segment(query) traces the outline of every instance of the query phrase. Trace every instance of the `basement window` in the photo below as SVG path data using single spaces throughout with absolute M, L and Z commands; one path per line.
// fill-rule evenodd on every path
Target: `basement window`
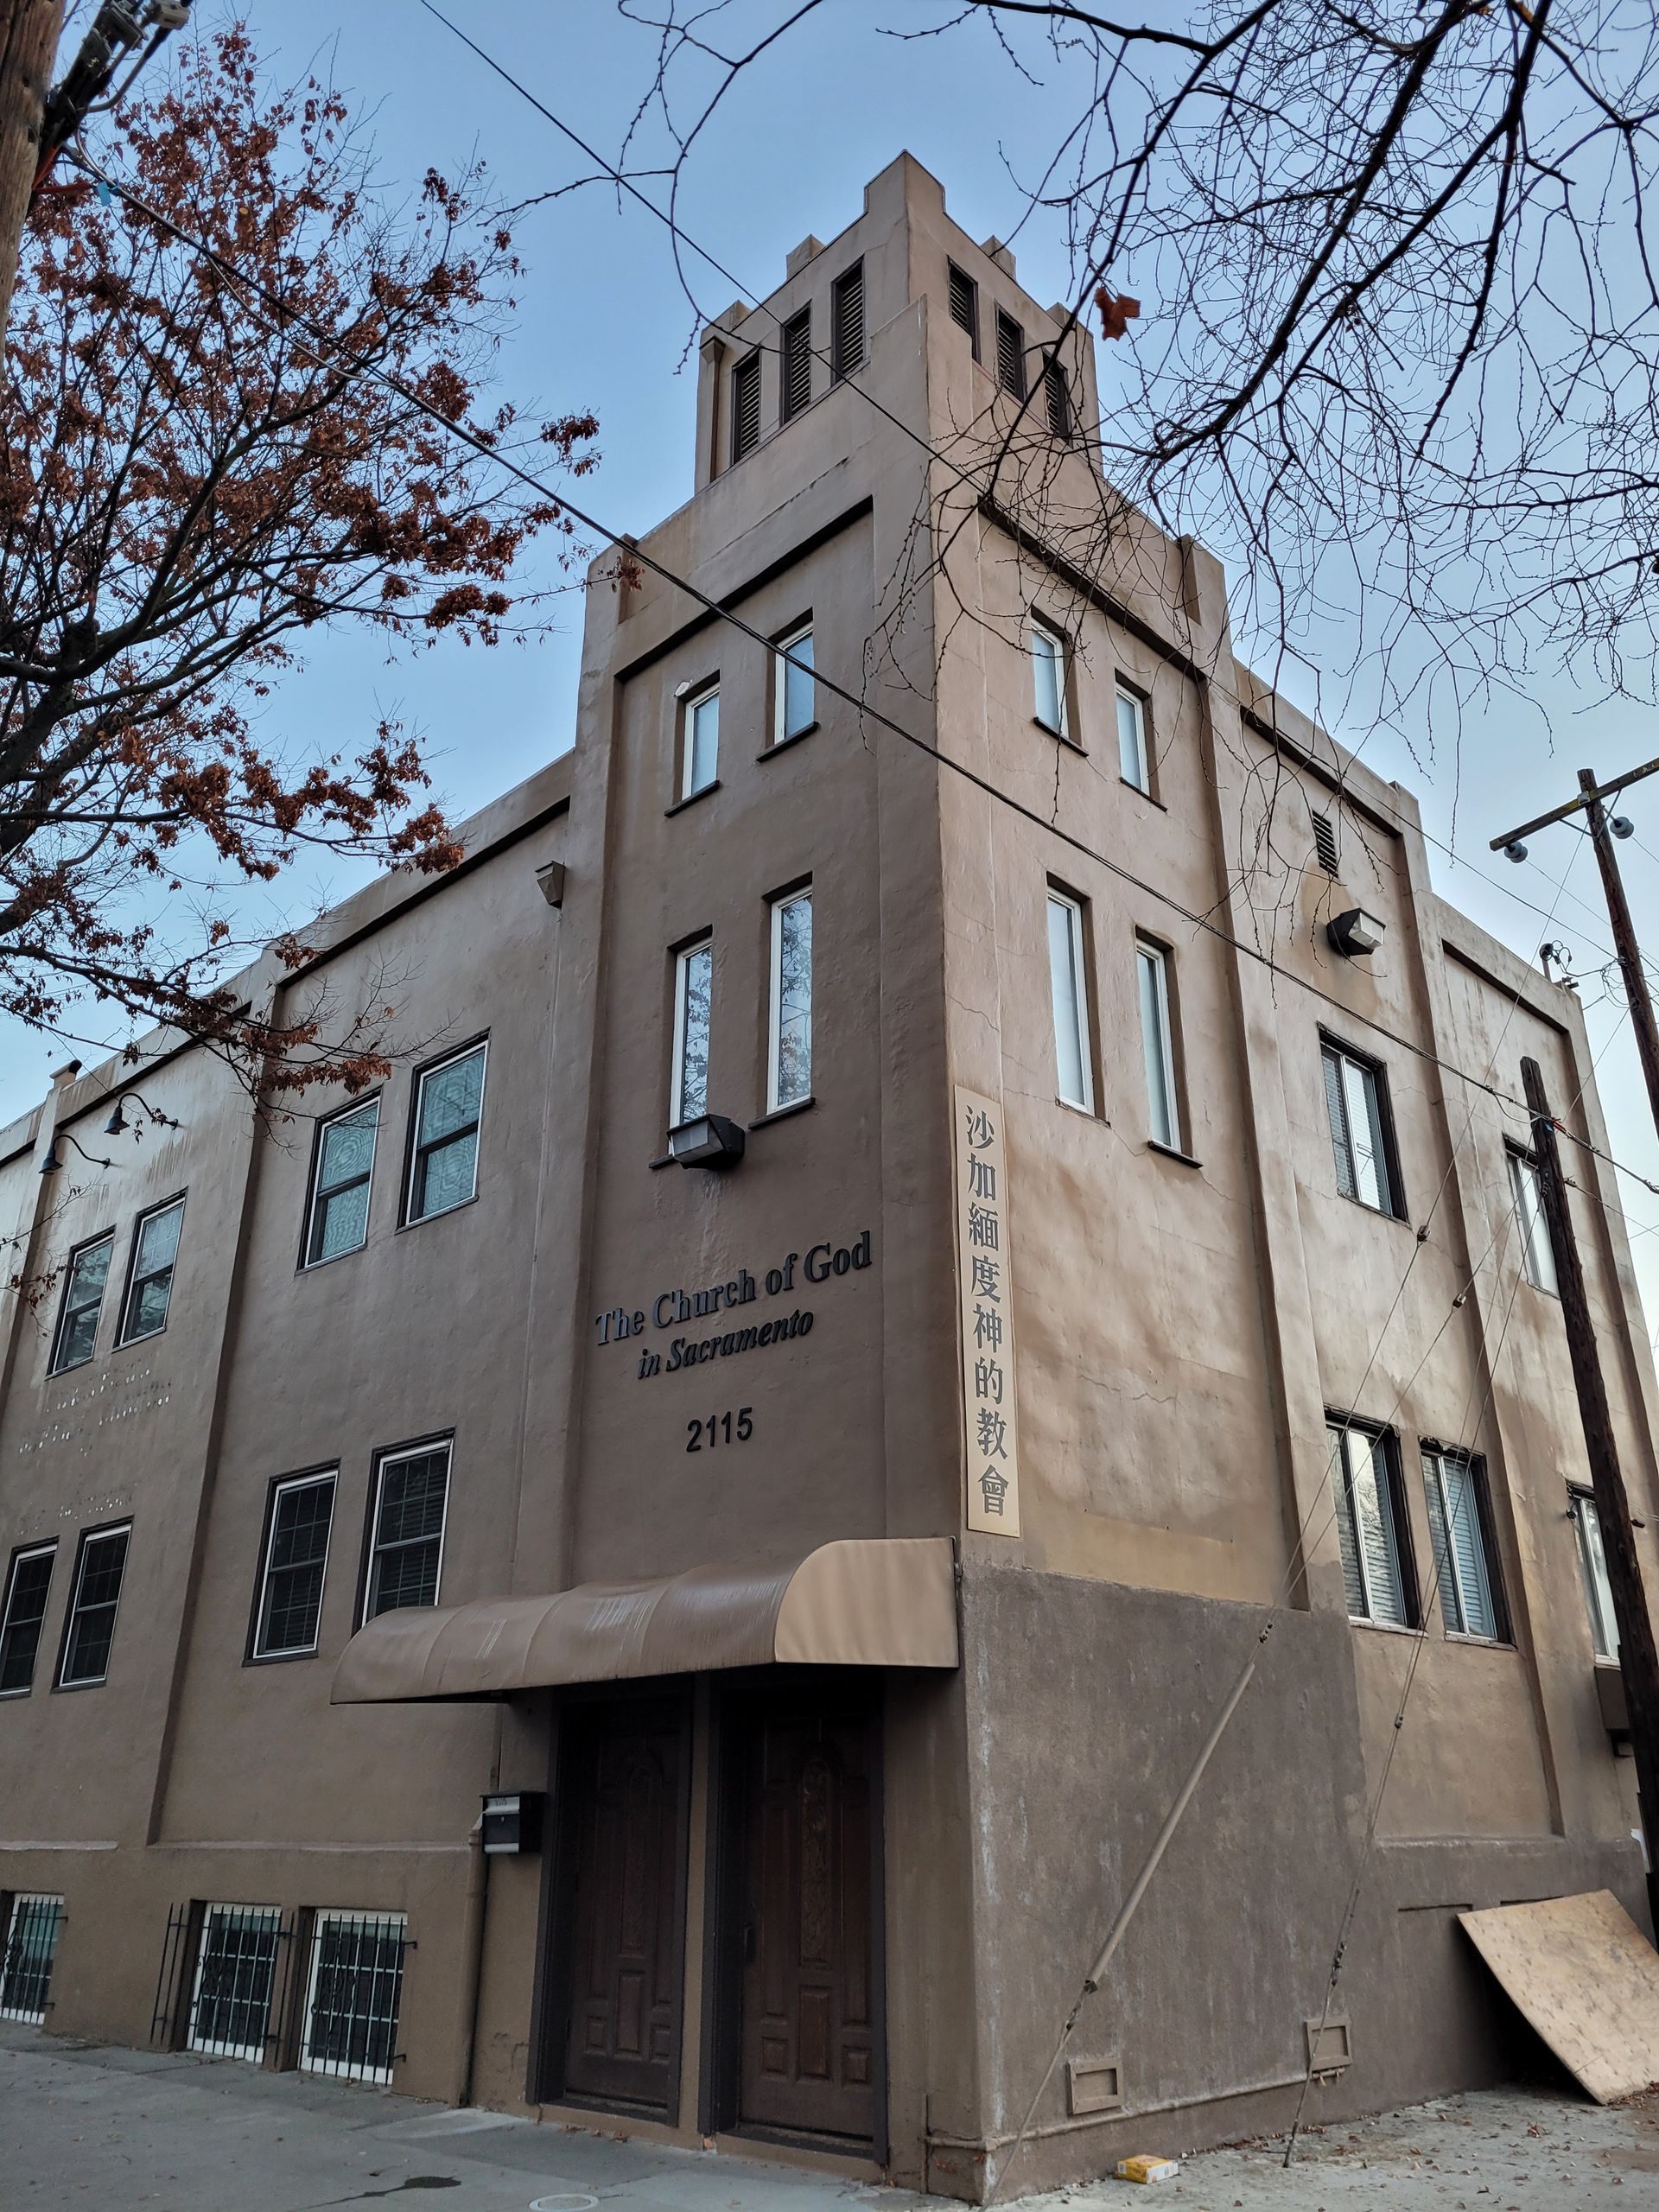
M 408 1944 L 406 1916 L 398 1913 L 322 1910 L 315 1916 L 300 2063 L 305 2071 L 340 2078 L 389 2085 L 398 2055 L 397 2045 L 404 1958 Z
M 6 1918 L 3 1953 L 0 1957 L 0 2018 L 37 2024 L 43 2023 L 49 2006 L 49 1986 L 64 1914 L 64 1898 L 60 1893 L 15 1893 Z
M 282 1931 L 280 1908 L 213 1903 L 205 1907 L 187 2046 L 199 2053 L 261 2063 L 265 2052 Z

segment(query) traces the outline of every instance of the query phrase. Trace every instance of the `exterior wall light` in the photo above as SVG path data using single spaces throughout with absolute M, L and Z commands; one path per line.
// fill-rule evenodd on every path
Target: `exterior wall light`
M 556 909 L 562 908 L 565 882 L 565 868 L 563 863 L 556 861 L 546 863 L 536 870 L 536 881 L 548 906 Z
M 667 1140 L 670 1157 L 687 1167 L 699 1166 L 723 1169 L 735 1165 L 743 1156 L 746 1141 L 742 1128 L 722 1116 L 709 1114 L 671 1130 Z
M 111 1160 L 91 1155 L 70 1131 L 65 1130 L 54 1134 L 46 1155 L 41 1161 L 39 1172 L 42 1176 L 60 1173 L 64 1164 L 59 1151 L 59 1144 L 66 1142 L 73 1146 L 90 1164 L 108 1169 L 114 1165 Z
M 130 1125 L 124 1114 L 124 1106 L 130 1102 L 141 1108 L 153 1125 L 177 1129 L 181 1126 L 177 1120 L 156 1109 L 135 1091 L 130 1090 L 118 1098 L 112 1112 L 104 1127 L 105 1135 L 118 1135 L 124 1133 Z
M 1386 923 L 1362 908 L 1352 908 L 1335 917 L 1327 924 L 1327 939 L 1336 951 L 1347 957 L 1369 957 L 1379 948 L 1386 931 Z

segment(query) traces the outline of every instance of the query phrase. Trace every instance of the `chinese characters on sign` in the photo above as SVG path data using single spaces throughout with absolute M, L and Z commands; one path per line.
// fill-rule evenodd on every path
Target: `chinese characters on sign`
M 1001 1106 L 959 1087 L 956 1090 L 956 1162 L 967 1474 L 968 1528 L 1015 1537 L 1020 1532 L 1014 1346 L 1006 1166 Z

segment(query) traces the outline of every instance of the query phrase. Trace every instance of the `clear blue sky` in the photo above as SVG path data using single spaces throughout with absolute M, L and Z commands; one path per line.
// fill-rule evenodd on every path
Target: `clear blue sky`
M 915 0 L 835 0 L 743 83 L 713 127 L 681 206 L 681 220 L 757 294 L 781 281 L 785 253 L 810 231 L 829 238 L 859 212 L 863 182 L 906 148 L 943 181 L 952 214 L 976 237 L 1009 234 L 1025 207 L 1014 180 L 1037 173 L 1070 99 L 1055 84 L 1022 85 L 977 32 L 908 43 L 876 35 L 879 22 L 938 20 L 944 12 Z M 642 211 L 595 188 L 525 216 L 516 232 L 527 264 L 516 329 L 501 359 L 503 391 L 549 413 L 591 405 L 601 418 L 602 467 L 582 486 L 583 500 L 620 531 L 643 531 L 690 495 L 695 372 L 681 364 L 693 315 L 677 287 L 665 231 Z M 1590 1007 L 1608 935 L 1592 856 L 1576 832 L 1559 828 L 1533 841 L 1534 861 L 1513 869 L 1484 852 L 1492 833 L 1569 795 L 1580 765 L 1610 772 L 1659 752 L 1659 720 L 1647 706 L 1587 697 L 1544 678 L 1529 705 L 1465 718 L 1459 777 L 1449 734 L 1426 709 L 1403 740 L 1332 715 L 1336 734 L 1418 793 L 1429 830 L 1468 859 L 1434 855 L 1437 887 L 1527 957 L 1547 935 L 1574 949 Z M 450 169 L 482 155 L 507 201 L 567 184 L 588 171 L 575 150 L 413 0 L 358 0 L 346 11 L 316 0 L 246 0 L 246 19 L 275 72 L 286 79 L 315 63 L 370 111 L 384 181 L 411 194 L 429 165 Z M 398 712 L 428 735 L 442 792 L 458 814 L 470 810 L 571 743 L 581 609 L 570 598 L 561 635 L 487 653 L 451 646 L 399 664 L 359 640 L 327 642 L 270 703 L 271 735 L 297 745 L 353 743 L 385 711 Z M 615 150 L 650 67 L 651 40 L 600 0 L 555 9 L 496 0 L 440 0 L 474 37 L 607 154 Z M 1611 998 L 1589 1010 L 1616 1152 L 1658 1181 L 1659 1157 L 1627 1022 Z M 1659 777 L 1627 801 L 1639 839 L 1623 847 L 1639 929 L 1659 950 Z M 61 1047 L 0 1027 L 0 1122 L 33 1101 Z M 1065 296 L 1071 276 L 1057 224 L 1038 219 L 1018 238 L 1020 279 L 1039 300 Z M 255 927 L 301 919 L 353 880 L 307 868 L 253 917 Z M 1659 1322 L 1659 1195 L 1629 1188 L 1631 1224 L 1656 1224 L 1635 1243 L 1651 1325 Z M 729 303 L 733 287 L 702 270 L 698 304 L 709 314 Z M 1110 347 L 1103 347 L 1103 385 L 1109 403 Z

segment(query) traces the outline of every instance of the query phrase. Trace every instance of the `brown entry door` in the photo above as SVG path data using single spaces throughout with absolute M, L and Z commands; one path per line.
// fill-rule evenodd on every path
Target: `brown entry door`
M 671 2113 L 677 2095 L 683 1940 L 680 1902 L 684 1853 L 685 1709 L 679 1702 L 621 1702 L 573 1711 L 566 1719 L 560 1779 L 569 1811 L 569 1923 L 567 1939 L 569 2009 L 563 2057 L 563 2092 L 574 2097 Z
M 742 2122 L 869 2140 L 876 2118 L 872 1984 L 872 1718 L 863 1704 L 810 1694 L 753 1708 L 745 1752 L 739 2101 Z

